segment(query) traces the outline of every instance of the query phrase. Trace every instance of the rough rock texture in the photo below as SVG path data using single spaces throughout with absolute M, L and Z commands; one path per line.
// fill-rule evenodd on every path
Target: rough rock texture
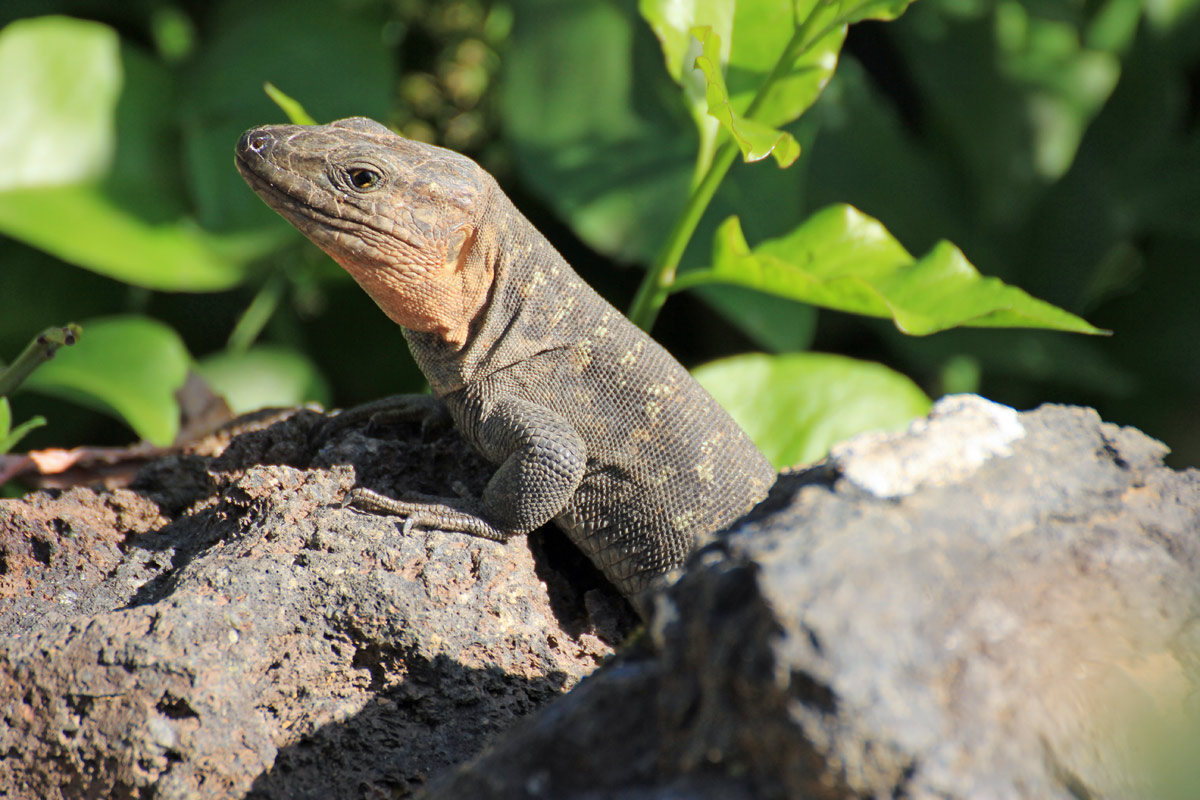
M 680 580 L 657 597 L 648 631 L 580 683 L 630 627 L 631 611 L 556 531 L 504 545 L 454 534 L 399 533 L 400 523 L 339 507 L 354 482 L 391 494 L 444 492 L 457 481 L 478 492 L 489 471 L 453 433 L 421 432 L 417 426 L 348 431 L 314 452 L 308 441 L 317 414 L 303 412 L 234 439 L 220 456 L 205 448 L 148 465 L 130 490 L 62 492 L 0 502 L 0 798 L 1194 798 L 1200 745 L 1200 472 L 1173 472 L 1160 464 L 1164 447 L 1133 430 L 1102 423 L 1092 411 L 1050 406 L 1024 415 L 976 398 L 950 398 L 903 435 L 864 436 L 838 447 L 826 463 L 785 477 L 739 528 L 693 557 Z M 1142 773 L 1174 753 L 1195 783 L 1162 793 Z
M 1200 743 L 1200 473 L 1163 468 L 1164 447 L 1136 431 L 1104 423 L 1090 410 L 1049 406 L 1023 415 L 975 398 L 949 398 L 905 435 L 863 437 L 836 450 L 828 462 L 806 472 L 784 476 L 770 498 L 724 540 L 696 554 L 681 580 L 660 597 L 648 636 L 557 702 L 493 742 L 485 755 L 431 785 L 427 798 L 822 798 L 1061 798 L 1065 800 L 1165 797 L 1162 780 L 1197 775 L 1194 754 Z M 1153 783 L 1159 755 L 1173 748 L 1184 755 Z M 1169 796 L 1195 797 L 1200 784 L 1194 783 Z M 1191 742 L 1169 741 L 1176 731 L 1190 732 Z
M 396 520 L 373 517 L 339 506 L 356 480 L 384 492 L 443 492 L 456 480 L 478 493 L 489 471 L 452 432 L 427 440 L 416 426 L 403 426 L 376 437 L 353 431 L 313 453 L 307 438 L 318 415 L 304 411 L 274 426 L 239 436 L 218 458 L 189 454 L 152 463 L 131 489 L 97 493 L 83 488 L 0 503 L 0 798 L 343 798 L 407 796 L 432 773 L 475 754 L 491 735 L 573 685 L 612 650 L 599 633 L 614 641 L 632 624 L 629 608 L 576 556 L 540 534 L 507 546 L 455 534 L 400 534 Z

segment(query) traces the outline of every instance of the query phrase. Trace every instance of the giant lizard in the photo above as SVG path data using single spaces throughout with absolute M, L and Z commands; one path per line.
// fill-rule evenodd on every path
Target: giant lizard
M 490 174 L 465 155 L 404 138 L 366 117 L 317 126 L 269 125 L 247 131 L 236 145 L 236 165 L 253 191 L 341 265 L 403 331 L 414 358 L 462 434 L 496 469 L 480 499 L 396 500 L 359 487 L 352 495 L 357 508 L 407 516 L 406 526 L 467 533 L 503 541 L 553 520 L 634 605 L 653 578 L 680 565 L 692 547 L 745 514 L 764 497 L 776 478 L 771 465 L 740 428 L 675 359 L 582 281 L 555 249 L 514 206 Z

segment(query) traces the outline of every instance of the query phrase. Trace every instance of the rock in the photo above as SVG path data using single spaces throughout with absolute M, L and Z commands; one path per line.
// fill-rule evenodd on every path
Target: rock
M 307 440 L 318 415 L 304 411 L 270 427 L 239 436 L 215 459 L 203 447 L 149 465 L 131 489 L 102 492 L 80 489 L 0 503 L 0 798 L 348 798 L 407 795 L 428 776 L 475 754 L 491 736 L 572 686 L 612 650 L 586 623 L 587 607 L 607 609 L 603 633 L 615 641 L 631 627 L 630 611 L 586 564 L 543 535 L 505 545 L 453 534 L 399 533 L 399 523 L 341 507 L 341 499 L 356 481 L 383 491 L 444 492 L 454 479 L 478 492 L 490 471 L 453 432 L 425 442 L 416 426 L 403 426 L 384 439 L 351 432 L 312 454 Z
M 659 596 L 647 636 L 558 701 L 495 740 L 483 755 L 432 783 L 425 798 L 781 798 L 1061 798 L 1065 800 L 1195 796 L 1200 725 L 1200 473 L 1164 468 L 1165 447 L 1134 430 L 1103 423 L 1091 410 L 1049 406 L 1023 415 L 976 398 L 949 398 L 905 434 L 855 439 L 812 470 L 783 476 L 770 497 L 726 537 L 695 554 L 680 580 Z
M 400 533 L 401 524 L 340 507 L 355 482 L 388 493 L 444 493 L 458 481 L 477 493 L 490 472 L 452 431 L 438 436 L 407 425 L 381 431 L 349 429 L 314 452 L 309 437 L 320 416 L 307 411 L 148 465 L 128 490 L 42 493 L 0 504 L 0 798 L 358 798 L 365 797 L 739 800 L 743 798 L 1128 798 L 1194 796 L 1200 728 L 1200 473 L 1165 469 L 1162 445 L 1082 409 L 1047 407 L 1023 414 L 971 397 L 947 399 L 905 433 L 858 437 L 809 470 L 784 475 L 768 499 L 732 531 L 696 553 L 678 581 L 661 590 L 647 631 L 605 660 L 633 624 L 630 609 L 560 536 L 550 531 L 504 545 L 454 534 Z M 1169 796 L 1162 775 L 1183 782 Z

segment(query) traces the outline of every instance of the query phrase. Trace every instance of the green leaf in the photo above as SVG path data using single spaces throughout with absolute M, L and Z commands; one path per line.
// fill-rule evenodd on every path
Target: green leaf
M 649 29 L 610 0 L 515 0 L 513 37 L 506 52 L 499 93 L 502 122 L 522 181 L 591 247 L 624 262 L 649 262 L 662 247 L 663 239 L 684 204 L 697 153 L 696 128 L 688 114 L 676 113 L 662 100 L 678 90 L 661 65 L 663 50 Z M 806 207 L 804 179 L 807 158 L 803 155 L 790 170 L 764 169 L 760 165 L 736 163 L 719 189 L 683 260 L 685 267 L 708 264 L 708 249 L 718 221 L 733 213 L 742 213 L 748 235 L 761 238 L 789 231 Z M 751 335 L 761 348 L 786 351 L 807 347 L 809 324 L 796 324 L 804 309 L 794 302 L 764 297 L 743 289 L 735 295 L 725 287 L 715 287 L 703 297 Z M 813 114 L 791 129 L 803 145 L 812 139 L 818 128 Z
M 46 424 L 46 419 L 40 415 L 34 417 L 19 425 L 15 429 L 11 428 L 11 410 L 6 397 L 0 397 L 0 454 L 7 453 L 30 431 Z
M 713 31 L 724 45 L 719 61 L 722 66 L 727 62 L 734 21 L 735 0 L 639 0 L 638 10 L 650 25 L 661 44 L 667 70 L 673 79 L 691 92 L 695 92 L 698 102 L 703 96 L 703 83 L 688 82 L 688 78 L 693 71 L 695 58 L 698 54 L 698 44 L 692 32 L 695 27 L 707 27 Z
M 768 0 L 738 3 L 734 25 L 733 42 L 726 77 L 734 109 L 745 114 L 755 101 L 752 115 L 755 120 L 778 127 L 797 119 L 810 107 L 827 85 L 835 70 L 846 31 L 845 25 L 832 24 L 822 28 L 823 32 L 814 29 L 832 16 L 832 10 L 823 5 L 814 10 L 815 16 L 809 21 L 806 9 L 802 15 L 793 15 L 793 10 L 785 4 Z
M 230 169 L 232 146 L 248 127 L 280 119 L 280 112 L 262 90 L 264 80 L 286 85 L 292 96 L 304 98 L 306 108 L 317 119 L 332 120 L 358 115 L 387 120 L 395 105 L 396 50 L 381 31 L 386 14 L 357 13 L 360 6 L 316 0 L 258 0 L 253 3 L 223 0 L 205 14 L 209 34 L 181 77 L 179 95 L 185 122 L 182 129 L 187 184 L 200 224 L 214 230 L 243 230 L 284 224 L 247 186 L 235 169 Z
M 658 66 L 660 50 L 651 33 L 613 3 L 605 1 L 514 0 L 514 26 L 498 88 L 502 123 L 521 177 L 591 247 L 625 261 L 647 261 L 661 247 L 663 235 L 684 203 L 696 148 L 695 129 L 688 117 L 661 100 L 674 94 L 675 86 Z M 635 63 L 649 67 L 635 71 Z
M 98 319 L 83 323 L 86 335 L 73 347 L 60 350 L 54 359 L 41 366 L 24 384 L 26 388 L 77 402 L 113 415 L 127 423 L 141 437 L 159 446 L 170 445 L 178 429 L 179 410 L 174 393 L 185 381 L 191 359 L 178 334 L 164 324 L 146 317 L 128 315 Z
M 696 66 L 696 59 L 700 52 L 700 43 L 691 33 L 697 26 L 705 26 L 712 30 L 722 44 L 719 61 L 722 72 L 729 57 L 729 44 L 732 40 L 735 0 L 639 0 L 639 10 L 654 32 L 661 44 L 668 74 L 683 88 L 688 107 L 699 131 L 702 161 L 705 166 L 709 163 L 719 129 L 718 120 L 708 113 L 707 81 Z
M 140 287 L 173 291 L 216 291 L 236 286 L 244 280 L 252 261 L 276 248 L 288 238 L 286 230 L 271 230 L 222 235 L 205 232 L 189 219 L 154 224 L 112 203 L 98 186 L 82 185 L 61 187 L 18 189 L 0 193 L 0 230 L 68 262 Z
M 269 81 L 264 83 L 263 88 L 266 93 L 284 112 L 293 124 L 304 125 L 316 125 L 316 121 L 305 109 L 301 103 L 283 92 Z
M 975 327 L 1036 327 L 1095 334 L 1105 333 L 1078 317 L 1032 297 L 1020 289 L 981 275 L 952 244 L 942 241 L 917 261 L 874 219 L 847 205 L 832 205 L 816 213 L 788 235 L 764 242 L 751 251 L 735 216 L 726 220 L 717 232 L 711 269 L 682 274 L 676 289 L 711 282 L 735 284 L 837 310 L 891 319 L 900 331 L 913 335 L 924 335 L 963 325 Z
M 912 4 L 913 0 L 794 0 L 795 17 L 800 20 L 806 20 L 812 16 L 824 15 L 828 26 L 848 25 L 867 20 L 888 21 L 896 19 Z
M 0 30 L 0 118 L 7 121 L 0 131 L 0 231 L 71 263 L 146 288 L 201 291 L 229 288 L 244 280 L 250 261 L 275 247 L 285 237 L 279 233 L 221 237 L 204 232 L 182 213 L 181 180 L 162 159 L 176 151 L 161 142 L 169 135 L 164 119 L 172 85 L 164 67 L 118 47 L 116 34 L 106 26 L 59 16 L 17 21 Z M 118 115 L 123 83 L 125 92 L 135 95 Z M 122 143 L 114 137 L 120 118 Z
M 710 27 L 692 28 L 692 34 L 702 42 L 702 52 L 695 62 L 706 78 L 706 99 L 708 111 L 733 138 L 747 162 L 759 161 L 771 154 L 782 168 L 790 166 L 800 154 L 800 146 L 791 134 L 737 113 L 732 105 L 720 65 L 720 38 Z
M 113 154 L 115 136 L 113 114 L 122 80 L 117 33 L 105 25 L 64 17 L 52 16 L 14 21 L 0 31 L 0 119 L 0 189 L 67 184 L 99 177 L 107 170 Z
M 800 353 L 781 355 L 752 354 L 737 356 L 706 364 L 693 371 L 695 377 L 737 421 L 777 468 L 812 462 L 824 456 L 832 444 L 859 433 L 877 429 L 899 429 L 913 419 L 929 412 L 930 400 L 910 379 L 881 365 L 828 354 Z
M 235 413 L 240 414 L 266 407 L 293 406 L 311 402 L 328 404 L 330 396 L 329 387 L 317 368 L 305 355 L 297 351 L 277 346 L 260 346 L 241 352 L 223 352 L 201 359 L 196 368 L 215 390 L 223 396 Z
M 640 0 L 639 9 L 660 40 L 668 72 L 682 88 L 701 130 L 702 145 L 712 127 L 701 120 L 716 94 L 718 107 L 722 107 L 722 94 L 734 115 L 749 116 L 762 125 L 777 127 L 796 120 L 817 98 L 833 74 L 848 22 L 899 14 L 911 0 L 889 0 L 885 2 L 797 3 L 795 9 L 774 0 L 684 0 Z M 705 51 L 703 28 L 715 35 L 716 46 Z M 747 111 L 760 92 L 752 114 Z M 693 68 L 703 70 L 703 81 Z

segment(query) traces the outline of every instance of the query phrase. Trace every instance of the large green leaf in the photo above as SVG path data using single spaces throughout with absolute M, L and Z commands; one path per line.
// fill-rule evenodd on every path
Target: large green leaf
M 118 37 L 107 25 L 54 16 L 16 21 L 0 30 L 0 120 L 0 190 L 31 186 L 62 185 L 99 177 L 107 170 L 114 148 L 113 112 L 121 86 Z
M 671 77 L 689 93 L 698 109 L 704 109 L 704 87 L 702 82 L 694 79 L 694 62 L 699 52 L 699 44 L 691 31 L 698 26 L 708 27 L 718 36 L 723 45 L 718 61 L 722 67 L 728 62 L 736 0 L 639 0 L 638 7 L 640 13 L 648 22 L 661 44 L 667 70 Z
M 734 139 L 747 161 L 756 161 L 771 153 L 783 167 L 792 164 L 800 148 L 792 136 L 778 127 L 795 120 L 813 103 L 832 75 L 845 33 L 845 26 L 834 24 L 812 36 L 804 17 L 793 17 L 793 8 L 768 0 L 691 0 L 687 3 L 664 0 L 640 0 L 639 9 L 660 40 L 669 75 L 681 86 L 700 131 L 700 165 L 705 168 L 710 161 L 716 132 L 714 120 Z M 837 15 L 822 7 L 814 12 L 822 25 Z M 752 115 L 747 113 L 757 97 Z
M 912 0 L 850 0 L 814 2 L 804 0 L 790 5 L 773 0 L 694 0 L 674 3 L 669 0 L 641 0 L 638 7 L 660 40 L 669 74 L 683 87 L 694 114 L 706 109 L 737 135 L 727 118 L 751 117 L 753 123 L 775 128 L 793 121 L 812 105 L 833 74 L 848 24 L 866 19 L 894 19 Z M 704 82 L 699 82 L 692 64 L 704 74 Z M 747 113 L 757 97 L 752 113 Z
M 726 75 L 733 107 L 744 114 L 756 96 L 762 94 L 752 115 L 755 120 L 776 127 L 784 125 L 800 117 L 820 95 L 835 70 L 846 31 L 844 24 L 836 24 L 836 13 L 830 16 L 826 6 L 793 10 L 787 4 L 770 0 L 738 3 L 734 24 L 733 43 Z M 810 13 L 815 14 L 812 27 L 804 27 Z M 820 30 L 813 29 L 821 22 L 827 23 Z
M 246 276 L 249 261 L 276 245 L 278 237 L 217 237 L 197 227 L 183 212 L 179 173 L 161 160 L 170 148 L 162 147 L 171 81 L 163 67 L 118 46 L 116 35 L 107 25 L 54 16 L 17 21 L 0 30 L 0 150 L 0 231 L 77 265 L 143 287 L 172 290 L 214 290 L 236 285 Z M 128 145 L 114 138 L 118 117 L 124 126 L 119 135 Z
M 259 346 L 243 352 L 223 352 L 204 358 L 197 365 L 197 370 L 219 394 L 225 398 L 234 413 L 240 414 L 266 407 L 294 406 L 310 402 L 328 404 L 330 397 L 329 387 L 314 364 L 303 354 L 293 349 L 276 346 Z
M 863 431 L 879 429 L 897 429 L 929 411 L 930 401 L 910 379 L 881 365 L 828 354 L 802 353 L 781 355 L 753 354 L 733 357 L 703 365 L 692 372 L 698 381 L 726 408 L 777 468 L 811 462 L 824 456 L 832 444 Z
M 113 203 L 98 186 L 85 184 L 72 186 L 18 189 L 0 193 L 0 230 L 67 261 L 125 282 L 155 289 L 185 291 L 216 291 L 238 285 L 246 276 L 250 262 L 272 250 L 286 238 L 285 231 L 272 230 L 223 235 L 207 233 L 189 219 L 154 224 Z
M 996 279 L 982 276 L 951 243 L 942 241 L 921 259 L 915 259 L 874 219 L 847 205 L 833 205 L 816 213 L 787 236 L 767 241 L 750 250 L 735 216 L 720 227 L 715 241 L 712 268 L 681 275 L 677 289 L 708 282 L 732 283 L 838 310 L 892 319 L 899 330 L 912 335 L 924 335 L 963 325 L 977 327 L 1038 327 L 1086 333 L 1103 333 L 1076 316 L 1037 299 Z
M 59 351 L 54 359 L 44 364 L 24 383 L 22 387 L 71 400 L 111 414 L 124 421 L 141 437 L 162 447 L 172 442 L 179 426 L 179 408 L 174 393 L 185 381 L 191 359 L 179 336 L 166 325 L 147 317 L 124 315 L 82 322 L 84 332 L 77 344 Z
M 913 0 L 793 0 L 796 19 L 812 25 L 817 30 L 819 25 L 826 28 L 852 24 L 868 20 L 887 21 L 896 19 L 912 4 Z

